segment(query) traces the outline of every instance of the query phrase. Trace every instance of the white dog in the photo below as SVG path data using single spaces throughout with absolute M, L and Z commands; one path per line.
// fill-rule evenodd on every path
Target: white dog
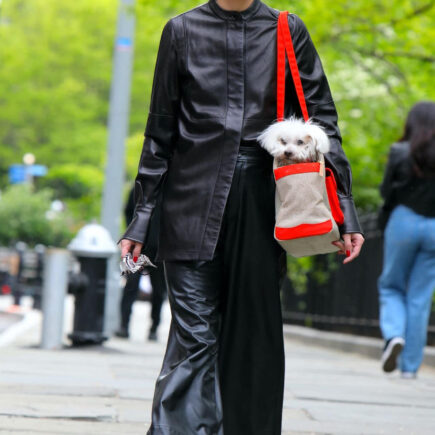
M 270 154 L 278 159 L 278 166 L 282 166 L 295 163 L 313 162 L 319 159 L 318 153 L 327 153 L 330 149 L 330 143 L 328 137 L 322 128 L 309 121 L 305 121 L 292 117 L 280 122 L 276 122 L 270 126 L 257 137 L 262 147 L 266 149 Z

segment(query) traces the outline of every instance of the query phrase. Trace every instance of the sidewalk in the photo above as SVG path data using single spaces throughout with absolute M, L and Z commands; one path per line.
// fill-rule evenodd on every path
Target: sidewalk
M 164 340 L 168 331 L 170 314 L 166 303 L 159 343 L 149 343 L 144 338 L 148 329 L 149 303 L 137 302 L 134 307 L 132 323 L 132 338 L 128 341 L 113 338 L 102 347 L 45 351 L 38 349 L 40 316 L 34 314 L 33 321 L 15 342 L 0 349 L 0 434 L 115 434 L 119 435 L 144 434 L 150 421 L 150 411 L 154 382 L 160 368 L 165 347 Z M 378 361 L 354 354 L 307 345 L 298 341 L 286 339 L 286 386 L 283 419 L 283 434 L 433 434 L 435 430 L 435 369 L 423 367 L 418 380 L 401 380 L 396 373 L 388 377 L 381 373 Z

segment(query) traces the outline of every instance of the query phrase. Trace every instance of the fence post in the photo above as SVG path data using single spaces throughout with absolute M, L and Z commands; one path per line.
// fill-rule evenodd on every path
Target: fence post
M 46 349 L 58 349 L 62 347 L 63 324 L 64 312 L 64 303 L 66 294 L 68 275 L 69 252 L 64 249 L 51 248 L 46 250 L 44 261 L 43 283 L 42 296 L 42 304 L 43 322 L 42 329 L 41 348 Z

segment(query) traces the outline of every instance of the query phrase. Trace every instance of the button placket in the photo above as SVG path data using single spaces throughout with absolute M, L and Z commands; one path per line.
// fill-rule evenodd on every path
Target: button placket
M 244 92 L 244 66 L 243 62 L 244 46 L 244 35 L 243 22 L 234 20 L 228 23 L 227 38 L 228 79 L 227 112 L 227 125 L 237 133 L 241 132 L 243 116 Z
M 221 223 L 235 168 L 242 131 L 244 110 L 244 46 L 245 42 L 244 27 L 244 22 L 241 20 L 227 20 L 227 33 L 226 37 L 227 59 L 227 107 L 225 127 L 225 142 L 222 157 L 222 161 L 216 184 L 226 186 L 220 191 L 215 191 L 213 202 L 211 208 L 220 212 L 209 216 L 206 228 L 204 240 L 212 246 L 215 246 L 218 236 Z

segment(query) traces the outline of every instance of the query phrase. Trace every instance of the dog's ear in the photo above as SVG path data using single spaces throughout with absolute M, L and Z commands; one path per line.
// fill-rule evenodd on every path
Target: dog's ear
M 308 132 L 311 137 L 312 138 L 317 152 L 325 153 L 329 152 L 330 148 L 330 144 L 329 139 L 323 129 L 318 126 L 313 124 L 308 124 Z
M 264 130 L 257 136 L 257 140 L 263 148 L 268 149 L 271 145 L 271 137 L 272 135 L 271 130 L 271 126 L 270 126 Z
M 280 126 L 279 122 L 275 122 L 268 127 L 257 136 L 257 140 L 263 148 L 264 148 L 269 151 L 271 151 L 276 144 L 277 139 Z

